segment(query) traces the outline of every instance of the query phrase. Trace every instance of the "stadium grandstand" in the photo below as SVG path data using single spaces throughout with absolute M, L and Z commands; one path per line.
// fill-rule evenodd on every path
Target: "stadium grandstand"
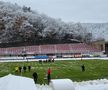
M 92 46 L 93 46 L 100 50 L 105 54 L 108 56 L 108 41 L 105 41 L 104 39 L 100 39 L 92 42 Z
M 3 56 L 23 56 L 21 55 L 29 56 L 44 55 L 50 56 L 61 57 L 59 58 L 66 57 L 79 57 L 83 54 L 100 54 L 102 53 L 101 49 L 99 49 L 93 46 L 94 45 L 90 45 L 83 43 L 71 43 L 67 44 L 55 44 L 39 45 L 23 46 L 18 47 L 14 47 L 0 48 L 0 54 L 1 58 Z

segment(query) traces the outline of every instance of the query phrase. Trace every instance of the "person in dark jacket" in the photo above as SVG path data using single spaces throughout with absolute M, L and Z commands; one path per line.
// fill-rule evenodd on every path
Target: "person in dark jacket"
M 23 66 L 23 71 L 26 72 L 26 66 Z
M 34 82 L 37 83 L 38 76 L 36 72 L 34 72 L 32 76 L 33 76 Z
M 22 68 L 23 67 L 19 66 L 19 72 L 21 73 Z
M 31 70 L 31 66 L 29 64 L 28 69 L 29 73 Z
M 83 73 L 85 71 L 85 67 L 84 63 L 81 67 Z

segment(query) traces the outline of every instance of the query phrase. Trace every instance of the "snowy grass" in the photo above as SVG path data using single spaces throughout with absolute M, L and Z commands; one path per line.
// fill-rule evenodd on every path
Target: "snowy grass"
M 43 83 L 47 83 L 46 76 L 48 67 L 50 67 L 52 69 L 52 73 L 51 77 L 54 79 L 60 78 L 58 79 L 65 78 L 69 78 L 74 81 L 78 81 L 89 80 L 99 79 L 108 78 L 108 61 L 106 60 L 85 60 L 79 61 L 81 60 L 74 61 L 76 60 L 72 60 L 70 61 L 56 61 L 53 63 L 43 63 L 41 64 L 37 62 L 14 62 L 0 63 L 0 76 L 2 76 L 6 75 L 10 73 L 17 75 L 20 75 L 32 78 L 32 74 L 33 72 L 37 72 L 38 74 L 38 83 L 42 84 Z M 16 73 L 15 71 L 15 67 L 18 66 L 24 66 L 24 65 L 26 66 L 31 65 L 32 67 L 31 72 L 29 72 L 28 70 L 24 73 L 25 72 L 19 73 L 20 72 Z M 84 64 L 86 68 L 86 71 L 84 72 L 81 71 L 81 65 Z

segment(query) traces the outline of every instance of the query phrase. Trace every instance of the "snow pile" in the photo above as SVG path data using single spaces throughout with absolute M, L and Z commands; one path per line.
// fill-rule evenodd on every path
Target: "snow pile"
M 33 79 L 28 78 L 19 76 L 15 76 L 10 74 L 6 76 L 0 78 L 0 90 L 108 90 L 108 79 L 93 80 L 78 82 L 72 82 L 71 80 L 67 79 L 58 79 L 50 81 L 52 82 L 52 84 L 48 85 L 44 84 L 46 85 L 42 84 L 43 85 L 37 84 L 35 85 L 34 81 L 33 80 Z
M 94 80 L 86 81 L 78 82 L 74 82 L 75 90 L 108 90 L 108 80 L 106 79 L 101 79 L 99 80 Z
M 5 76 L 1 78 L 0 79 L 0 90 L 37 90 L 37 89 L 33 80 L 34 79 L 27 78 L 25 77 L 17 76 L 9 74 L 10 75 Z
M 52 90 L 52 87 L 46 84 L 44 85 L 45 84 L 39 85 L 41 84 L 36 84 L 37 90 Z
M 53 90 L 75 90 L 74 85 L 73 87 L 73 82 L 69 79 L 53 79 L 55 80 L 51 80 L 50 86 L 51 85 Z
M 72 87 L 69 89 L 70 86 L 68 84 L 68 88 L 63 88 L 67 85 L 65 85 L 67 82 L 65 78 L 63 82 L 62 83 L 60 79 L 55 79 L 57 80 L 53 82 L 54 86 L 53 85 L 47 86 L 49 85 L 38 85 L 37 83 L 36 88 L 37 86 L 38 90 L 108 90 L 108 79 L 102 79 L 98 80 L 100 79 L 96 80 L 92 80 L 79 82 L 72 82 Z

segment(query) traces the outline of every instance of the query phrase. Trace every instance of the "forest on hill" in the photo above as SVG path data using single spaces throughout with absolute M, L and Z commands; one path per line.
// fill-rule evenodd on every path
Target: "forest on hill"
M 93 40 L 93 34 L 90 29 L 89 31 L 87 25 L 88 24 L 84 25 L 85 24 L 71 22 L 67 23 L 64 22 L 60 19 L 58 19 L 52 18 L 44 14 L 42 14 L 36 11 L 34 11 L 29 7 L 25 7 L 27 6 L 20 7 L 20 6 L 16 4 L 12 4 L 8 2 L 4 2 L 0 1 L 0 43 L 21 43 L 25 42 L 33 44 L 41 44 L 58 43 L 64 43 L 79 42 L 83 42 L 87 43 Z

